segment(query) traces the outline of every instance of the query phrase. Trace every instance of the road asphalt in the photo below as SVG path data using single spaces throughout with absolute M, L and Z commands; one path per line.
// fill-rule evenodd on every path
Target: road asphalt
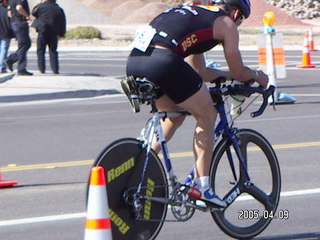
M 100 96 L 110 94 L 117 94 L 122 93 L 120 85 L 120 79 L 109 77 L 96 76 L 81 74 L 77 75 L 73 74 L 43 74 L 35 72 L 33 76 L 19 76 L 15 72 L 11 73 L 0 73 L 0 102 L 18 102 L 42 100 L 64 99 L 73 98 L 84 98 Z

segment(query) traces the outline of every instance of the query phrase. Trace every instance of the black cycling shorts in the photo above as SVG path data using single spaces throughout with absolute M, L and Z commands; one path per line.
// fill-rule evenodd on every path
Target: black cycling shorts
M 183 58 L 171 50 L 167 49 L 162 49 L 150 47 L 144 53 L 136 49 L 133 49 L 128 59 L 126 72 L 128 76 L 141 77 L 145 77 L 150 81 L 159 86 L 162 93 L 164 93 L 177 104 L 186 100 L 198 91 L 201 87 L 203 82 L 200 76 L 189 64 L 185 62 Z

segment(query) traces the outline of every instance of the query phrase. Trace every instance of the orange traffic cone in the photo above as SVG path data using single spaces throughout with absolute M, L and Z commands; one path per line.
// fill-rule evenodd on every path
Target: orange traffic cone
M 91 171 L 89 191 L 88 194 L 87 211 L 86 222 L 86 226 L 84 240 L 112 240 L 111 221 L 109 215 L 109 210 L 107 198 L 106 185 L 104 170 L 101 166 L 93 167 Z
M 309 50 L 312 51 L 317 51 L 319 50 L 315 49 L 314 44 L 313 34 L 312 29 L 309 29 L 308 32 L 308 42 Z
M 305 33 L 304 42 L 303 52 L 302 57 L 302 63 L 301 65 L 297 65 L 296 67 L 301 68 L 312 68 L 316 67 L 316 65 L 312 65 L 311 62 L 311 58 L 309 49 L 308 40 L 308 33 Z
M 18 181 L 12 180 L 2 180 L 1 173 L 1 169 L 0 171 L 0 188 L 6 187 L 10 187 L 14 185 L 17 185 L 18 183 Z

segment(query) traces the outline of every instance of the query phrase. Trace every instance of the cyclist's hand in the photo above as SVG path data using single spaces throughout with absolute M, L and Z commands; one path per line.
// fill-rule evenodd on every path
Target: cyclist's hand
M 256 81 L 253 79 L 250 80 L 246 82 L 245 81 L 245 86 L 252 86 Z
M 255 72 L 257 73 L 256 83 L 257 81 L 261 87 L 265 89 L 266 89 L 268 85 L 269 79 L 268 75 L 263 72 L 264 71 L 259 70 Z

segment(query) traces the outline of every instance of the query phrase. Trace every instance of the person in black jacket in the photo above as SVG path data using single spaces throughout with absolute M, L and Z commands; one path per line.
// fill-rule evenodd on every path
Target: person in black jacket
M 34 74 L 26 70 L 27 62 L 27 52 L 31 46 L 31 40 L 29 34 L 29 23 L 31 23 L 29 5 L 27 0 L 9 0 L 9 4 L 11 17 L 11 25 L 16 38 L 18 43 L 18 49 L 14 53 L 10 54 L 5 62 L 9 70 L 13 71 L 13 64 L 18 61 L 18 75 L 24 75 L 29 76 Z
M 13 32 L 11 26 L 7 8 L 8 6 L 8 0 L 0 0 L 0 73 L 6 73 L 7 71 L 6 67 L 5 62 L 4 62 L 7 57 L 8 50 L 10 45 L 10 40 L 13 36 L 14 38 Z
M 37 46 L 38 68 L 41 73 L 45 73 L 46 68 L 45 65 L 45 56 L 46 46 L 48 45 L 49 49 L 50 63 L 53 73 L 59 74 L 59 65 L 58 54 L 57 49 L 59 36 L 62 37 L 65 35 L 66 29 L 66 19 L 65 14 L 63 10 L 56 2 L 56 0 L 41 0 L 40 4 L 36 5 L 32 11 L 32 15 L 36 18 L 33 23 L 32 27 L 35 27 L 38 33 Z

